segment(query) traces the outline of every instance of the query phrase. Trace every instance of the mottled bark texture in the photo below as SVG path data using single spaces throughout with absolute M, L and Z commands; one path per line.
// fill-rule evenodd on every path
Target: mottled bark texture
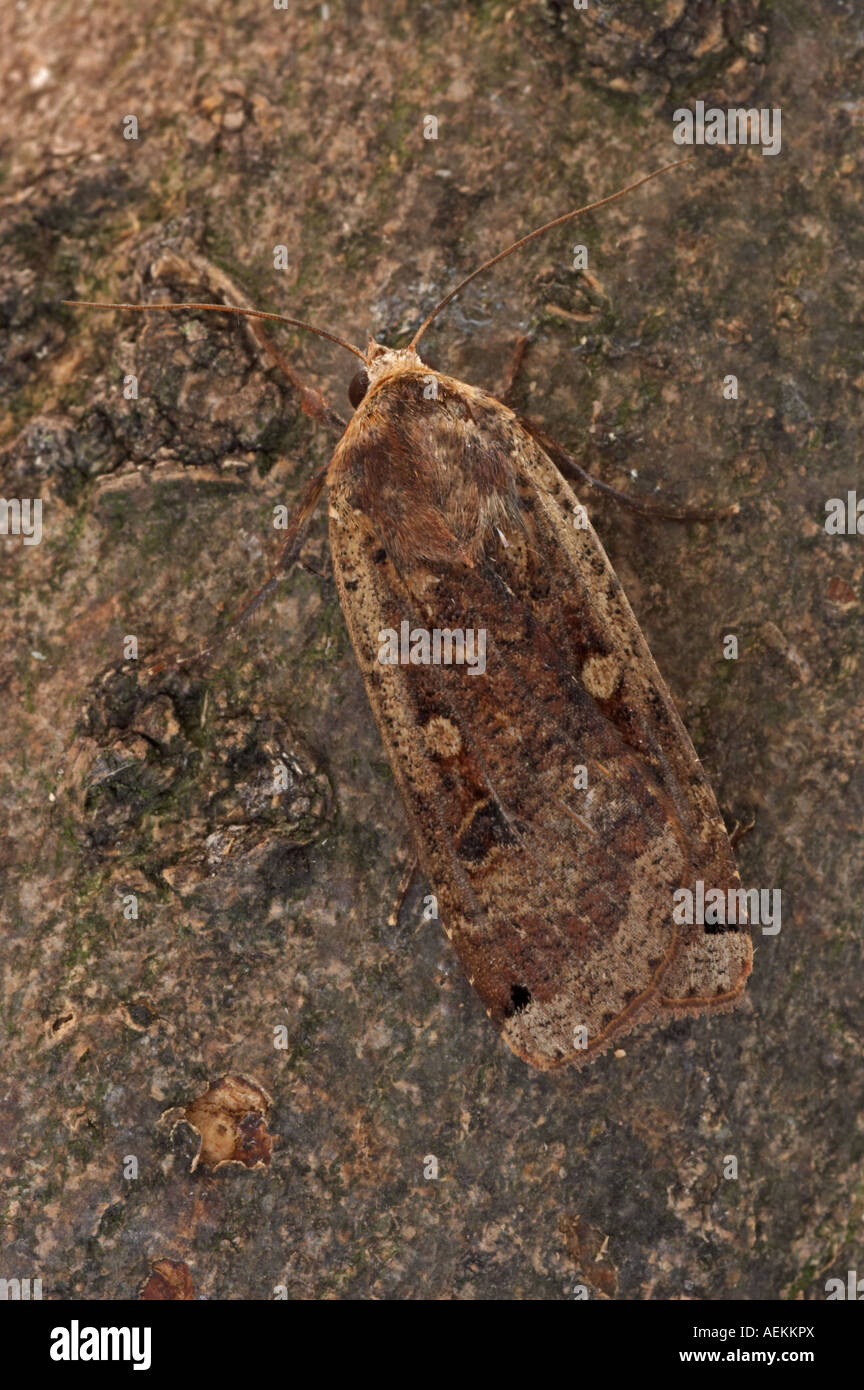
M 861 48 L 854 8 L 835 0 L 592 4 L 300 4 L 32 4 L 0 9 L 1 496 L 44 501 L 41 544 L 2 535 L 0 842 L 3 870 L 3 1277 L 41 1277 L 46 1298 L 166 1297 L 265 1299 L 281 1284 L 292 1298 L 569 1298 L 576 1284 L 613 1299 L 823 1297 L 825 1278 L 861 1266 L 861 600 L 863 537 L 826 534 L 824 503 L 861 483 Z M 672 1022 L 585 1070 L 536 1075 L 500 1043 L 416 886 L 394 927 L 387 916 L 405 864 L 404 822 L 337 604 L 321 507 L 297 573 L 204 668 L 148 676 L 170 653 L 198 649 L 264 576 L 279 547 L 273 507 L 292 504 L 335 444 L 238 322 L 212 315 L 127 317 L 62 309 L 60 298 L 211 297 L 228 276 L 251 302 L 399 346 L 447 286 L 519 233 L 672 157 L 672 111 L 693 102 L 782 108 L 782 153 L 704 148 L 692 166 L 529 248 L 472 286 L 430 330 L 424 348 L 443 370 L 494 389 L 520 331 L 532 336 L 514 401 L 607 482 L 690 504 L 741 502 L 740 516 L 719 525 L 652 523 L 608 502 L 585 499 L 694 741 L 738 845 L 743 883 L 783 889 L 782 933 L 758 938 L 747 1004 L 730 1015 Z M 353 359 L 320 341 L 284 333 L 284 350 L 344 415 Z M 225 1163 L 198 1161 L 199 1119 Z M 587 274 L 572 270 L 574 244 L 588 246 Z M 723 659 L 725 635 L 738 636 L 738 659 Z

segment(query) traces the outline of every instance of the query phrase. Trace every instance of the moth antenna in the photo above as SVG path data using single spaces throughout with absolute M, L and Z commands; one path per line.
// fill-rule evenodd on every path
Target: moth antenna
M 193 310 L 203 310 L 238 315 L 256 319 L 274 321 L 305 330 L 347 349 L 366 363 L 365 354 L 354 345 L 337 335 L 301 320 L 271 313 L 219 304 L 201 303 L 138 304 L 124 303 L 62 300 L 62 304 L 74 307 L 91 307 L 105 309 L 117 309 L 150 312 L 182 309 Z
M 667 164 L 643 176 L 612 194 L 566 213 L 542 225 L 483 263 L 474 270 L 445 295 L 425 319 L 416 333 L 409 346 L 415 350 L 420 339 L 433 320 L 473 279 L 542 234 L 584 213 L 597 209 L 622 197 L 644 184 L 670 170 L 679 167 L 698 157 L 694 154 Z

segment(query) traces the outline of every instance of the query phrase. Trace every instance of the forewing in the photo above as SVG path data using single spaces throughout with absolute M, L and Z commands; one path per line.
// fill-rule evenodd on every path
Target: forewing
M 741 888 L 730 842 L 712 790 L 668 690 L 652 658 L 624 593 L 593 530 L 574 534 L 571 511 L 576 499 L 556 468 L 538 445 L 535 474 L 548 545 L 565 551 L 557 577 L 553 578 L 553 604 L 561 607 L 560 637 L 576 664 L 587 650 L 580 636 L 590 626 L 601 648 L 604 642 L 616 652 L 624 672 L 620 684 L 603 707 L 628 739 L 635 738 L 675 803 L 686 831 L 691 861 L 690 877 L 680 885 L 694 890 L 697 879 L 724 892 Z M 677 1015 L 729 1008 L 740 994 L 752 969 L 752 942 L 746 921 L 715 926 L 696 923 L 680 927 L 680 947 L 663 981 L 661 1006 Z M 595 573 L 594 603 L 571 608 L 569 572 Z
M 667 687 L 656 666 L 620 584 L 592 527 L 582 530 L 573 522 L 584 517 L 570 488 L 538 445 L 532 460 L 537 503 L 536 524 L 550 553 L 558 549 L 559 567 L 551 578 L 551 593 L 545 604 L 549 623 L 584 684 L 594 691 L 603 711 L 630 744 L 637 746 L 674 804 L 688 843 L 689 872 L 679 885 L 693 890 L 697 881 L 724 891 L 741 887 L 729 839 L 713 793 Z M 722 1009 L 731 1005 L 742 990 L 752 968 L 752 943 L 746 922 L 713 926 L 697 923 L 680 927 L 680 944 L 661 989 L 661 1006 L 677 1014 Z M 581 575 L 583 584 L 572 582 Z
M 595 533 L 581 521 L 575 496 L 539 447 L 513 422 L 507 427 L 518 512 L 508 529 L 494 532 L 477 563 L 397 563 L 381 543 L 384 527 L 357 503 L 349 469 L 335 472 L 331 494 L 331 546 L 345 615 L 371 703 L 413 829 L 420 862 L 438 900 L 440 914 L 472 984 L 511 1048 L 538 1068 L 584 1061 L 669 1001 L 705 1008 L 702 984 L 712 1004 L 740 989 L 750 961 L 725 945 L 726 932 L 705 948 L 705 934 L 674 926 L 673 890 L 716 871 L 714 887 L 738 882 L 722 823 L 695 754 Z M 485 671 L 463 665 L 383 664 L 379 657 L 384 630 L 402 631 L 485 631 Z
M 511 1048 L 540 1069 L 588 1058 L 659 1008 L 705 1008 L 729 1003 L 750 970 L 747 936 L 674 926 L 674 891 L 700 877 L 719 888 L 738 883 L 722 821 L 691 744 L 603 550 L 559 472 L 506 408 L 452 378 L 439 377 L 428 400 L 423 376 L 404 372 L 375 387 L 351 424 L 331 463 L 331 544 L 344 614 L 388 755 L 443 922 L 472 983 Z M 476 634 L 474 663 L 428 663 L 429 653 L 394 665 L 382 659 L 389 631 L 412 647 L 415 634 Z

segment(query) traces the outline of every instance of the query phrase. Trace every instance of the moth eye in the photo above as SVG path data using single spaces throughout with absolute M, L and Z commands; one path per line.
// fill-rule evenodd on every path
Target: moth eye
M 531 1002 L 532 997 L 530 991 L 524 985 L 514 984 L 511 989 L 511 998 L 509 1008 L 505 1011 L 509 1016 L 524 1011 Z
M 369 380 L 368 375 L 365 369 L 360 369 L 351 380 L 348 391 L 349 400 L 351 404 L 355 409 L 358 407 L 365 395 L 369 385 Z

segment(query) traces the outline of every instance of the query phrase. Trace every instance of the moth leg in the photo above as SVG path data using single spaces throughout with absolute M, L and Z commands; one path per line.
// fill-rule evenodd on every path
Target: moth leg
M 267 334 L 256 320 L 249 321 L 251 330 L 265 351 L 288 379 L 298 394 L 302 411 L 311 417 L 333 426 L 343 432 L 347 427 L 347 422 L 333 410 L 319 391 L 315 388 L 305 386 L 287 361 L 277 350 Z
M 411 855 L 401 878 L 387 921 L 388 927 L 396 928 L 402 910 L 409 895 L 416 876 L 419 871 L 419 863 L 416 855 L 412 850 Z
M 227 641 L 275 589 L 280 579 L 286 577 L 297 562 L 314 511 L 326 482 L 329 463 L 320 468 L 307 482 L 298 505 L 288 525 L 286 539 L 278 560 L 267 579 L 253 595 L 245 601 L 226 627 L 205 648 L 187 657 L 180 656 L 171 661 L 166 661 L 148 669 L 148 676 L 157 675 L 169 668 L 194 664 L 209 657 Z
M 734 827 L 729 833 L 729 838 L 730 844 L 734 849 L 744 836 L 752 830 L 756 823 L 756 815 L 754 811 L 751 819 L 745 824 L 736 817 Z
M 536 422 L 525 417 L 520 417 L 520 423 L 543 449 L 564 476 L 580 481 L 647 517 L 679 521 L 713 521 L 739 514 L 740 508 L 738 502 L 724 508 L 695 508 L 679 507 L 641 498 L 619 490 L 588 473 L 560 446 L 548 436 Z
M 154 281 L 171 279 L 192 285 L 204 284 L 213 299 L 220 298 L 241 308 L 253 308 L 251 304 L 226 273 L 203 257 L 193 253 L 184 257 L 168 252 L 150 265 L 150 275 Z M 301 408 L 306 415 L 344 431 L 347 423 L 329 405 L 317 389 L 306 386 L 291 366 L 274 345 L 258 320 L 244 319 L 243 323 L 247 334 L 259 351 L 269 358 L 284 374 L 298 395 Z
M 502 402 L 508 403 L 521 369 L 530 339 L 527 335 L 520 335 L 517 339 L 512 350 L 511 357 L 506 376 L 497 390 L 492 393 Z
M 180 666 L 203 661 L 226 642 L 274 590 L 280 578 L 286 575 L 297 561 L 310 520 L 325 483 L 328 464 L 314 474 L 307 483 L 296 511 L 290 521 L 284 546 L 277 563 L 264 583 L 240 608 L 223 631 L 203 649 L 187 657 L 179 657 L 149 669 L 152 676 L 158 674 L 170 666 Z M 203 283 L 214 298 L 220 297 L 240 307 L 252 307 L 230 278 L 218 267 L 194 253 L 185 258 L 169 253 L 152 265 L 149 269 L 154 280 L 173 278 L 192 284 Z M 268 356 L 287 378 L 298 395 L 302 411 L 311 417 L 344 431 L 346 423 L 329 405 L 317 389 L 307 387 L 272 342 L 258 321 L 245 319 L 243 323 L 247 333 L 261 354 Z

